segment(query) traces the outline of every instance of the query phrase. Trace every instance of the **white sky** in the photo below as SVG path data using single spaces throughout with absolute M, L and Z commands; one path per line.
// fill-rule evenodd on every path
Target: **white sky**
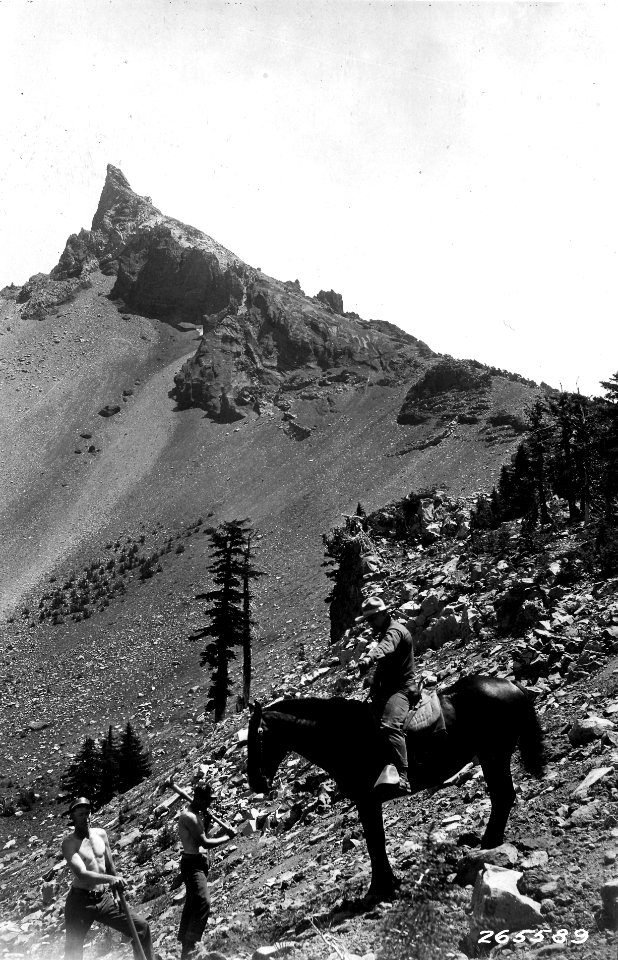
M 109 161 L 121 168 L 136 192 L 150 195 L 161 210 L 205 231 L 251 264 L 282 280 L 298 278 L 308 295 L 331 287 L 343 294 L 345 309 L 397 324 L 440 351 L 504 367 L 555 386 L 599 393 L 598 382 L 618 370 L 616 271 L 618 75 L 615 4 L 389 2 L 149 0 L 0 0 L 0 287 L 53 267 L 69 234 L 90 226 Z

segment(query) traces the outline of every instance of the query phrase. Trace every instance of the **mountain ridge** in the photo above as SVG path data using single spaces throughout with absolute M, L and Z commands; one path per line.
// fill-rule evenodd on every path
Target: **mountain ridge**
M 209 565 L 205 541 L 196 542 L 172 564 L 165 564 L 157 582 L 134 583 L 85 622 L 70 617 L 54 628 L 33 616 L 51 582 L 61 581 L 105 554 L 105 544 L 160 529 L 171 537 L 203 515 L 213 523 L 249 515 L 261 534 L 262 563 L 270 575 L 260 584 L 259 617 L 265 665 L 271 643 L 285 646 L 320 636 L 327 586 L 322 569 L 322 535 L 360 500 L 371 510 L 410 491 L 438 486 L 459 497 L 487 489 L 520 440 L 515 419 L 536 394 L 528 383 L 493 373 L 483 376 L 481 393 L 465 379 L 437 380 L 418 402 L 430 404 L 417 423 L 397 420 L 411 388 L 441 363 L 467 372 L 469 363 L 442 358 L 412 336 L 388 324 L 336 313 L 340 300 L 304 297 L 297 282 L 268 279 L 199 232 L 163 216 L 148 199 L 134 196 L 121 172 L 111 169 L 93 220 L 93 233 L 73 234 L 50 277 L 41 274 L 0 296 L 0 410 L 3 550 L 0 558 L 0 627 L 9 644 L 15 638 L 19 671 L 28 669 L 31 643 L 70 675 L 72 657 L 117 644 L 137 619 L 144 630 L 162 634 L 169 653 L 152 679 L 163 702 L 179 679 L 195 673 L 194 653 L 184 644 Z M 141 298 L 148 286 L 143 275 L 153 250 L 168 263 L 179 262 L 173 310 L 168 299 L 146 309 Z M 213 336 L 186 318 L 187 295 L 194 320 L 202 316 L 199 296 L 192 301 L 185 279 L 195 265 L 207 297 L 223 299 L 222 317 L 211 321 Z M 98 704 L 96 691 L 84 691 L 87 707 L 96 714 L 121 710 L 113 691 L 125 675 L 110 663 L 106 694 Z M 81 732 L 64 704 L 62 728 L 68 749 Z M 49 709 L 60 710 L 61 686 L 50 682 Z M 187 404 L 182 390 L 199 381 L 200 393 Z M 240 284 L 236 313 L 229 285 Z M 502 410 L 513 415 L 504 422 L 491 423 Z M 264 345 L 269 334 L 275 344 L 268 354 Z M 164 627 L 157 621 L 161 607 L 166 610 Z M 471 419 L 465 412 L 471 402 L 477 408 Z M 117 283 L 129 285 L 120 298 Z M 206 365 L 209 376 L 193 375 Z

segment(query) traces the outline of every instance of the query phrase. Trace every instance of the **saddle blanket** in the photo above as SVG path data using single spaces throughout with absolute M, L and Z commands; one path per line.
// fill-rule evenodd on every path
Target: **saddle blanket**
M 403 725 L 403 734 L 445 730 L 445 725 L 442 707 L 437 691 L 423 691 L 420 702 L 408 713 Z

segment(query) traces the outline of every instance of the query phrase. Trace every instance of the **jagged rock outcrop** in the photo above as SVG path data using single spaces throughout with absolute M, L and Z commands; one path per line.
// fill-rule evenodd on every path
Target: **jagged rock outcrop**
M 107 176 L 90 231 L 83 229 L 69 237 L 58 264 L 51 272 L 50 279 L 58 281 L 79 277 L 93 269 L 99 267 L 107 273 L 114 273 L 117 269 L 117 257 L 131 237 L 153 226 L 159 221 L 165 219 L 159 210 L 151 204 L 150 199 L 134 193 L 122 171 L 110 164 L 107 168 Z
M 70 236 L 56 267 L 50 273 L 34 276 L 16 294 L 25 315 L 44 315 L 46 310 L 75 297 L 80 288 L 90 285 L 89 275 L 97 269 L 117 278 L 109 297 L 135 312 L 178 325 L 188 323 L 203 327 L 203 337 L 195 357 L 175 377 L 175 396 L 180 406 L 201 406 L 212 418 L 228 422 L 278 407 L 290 409 L 282 393 L 328 403 L 328 390 L 342 391 L 377 384 L 395 387 L 423 372 L 425 358 L 434 356 L 426 345 L 390 324 L 363 321 L 354 314 L 344 315 L 342 296 L 331 289 L 307 298 L 298 280 L 279 282 L 254 269 L 206 234 L 162 214 L 148 198 L 135 194 L 121 170 L 109 164 L 106 180 L 91 228 Z
M 201 323 L 204 315 L 221 311 L 234 311 L 237 303 L 242 298 L 245 267 L 239 262 L 232 266 L 223 268 L 217 255 L 208 249 L 187 245 L 185 237 L 181 236 L 168 223 L 160 223 L 145 234 L 140 232 L 129 240 L 118 258 L 117 281 L 111 293 L 112 298 L 121 298 L 132 309 L 158 318 L 179 322 Z
M 337 293 L 333 290 L 328 291 L 320 290 L 315 298 L 317 299 L 326 305 L 331 307 L 334 313 L 342 315 L 344 314 L 343 305 L 343 299 L 341 294 Z
M 473 414 L 486 409 L 484 399 L 491 384 L 492 374 L 488 369 L 470 362 L 443 358 L 429 369 L 411 388 L 404 401 L 397 419 L 400 424 L 417 424 L 427 422 L 449 402 L 450 412 L 463 411 L 465 419 L 461 422 L 477 422 L 470 419 L 470 408 L 474 408 Z
M 95 269 L 117 278 L 109 296 L 123 309 L 178 325 L 191 324 L 204 330 L 196 355 L 176 374 L 174 394 L 180 407 L 201 406 L 212 419 L 226 422 L 290 409 L 291 400 L 312 400 L 324 410 L 333 408 L 333 394 L 376 386 L 400 388 L 403 382 L 413 383 L 397 419 L 401 425 L 450 420 L 452 425 L 432 432 L 398 454 L 439 444 L 449 437 L 456 423 L 476 423 L 492 405 L 487 396 L 494 372 L 474 362 L 439 358 L 428 346 L 390 323 L 363 320 L 354 313 L 344 313 L 342 296 L 331 289 L 311 298 L 305 295 L 298 280 L 280 282 L 249 266 L 203 232 L 162 214 L 149 198 L 135 194 L 121 170 L 109 164 L 106 180 L 91 228 L 69 236 L 59 262 L 49 275 L 38 274 L 13 292 L 25 315 L 43 318 L 49 310 L 75 298 L 81 289 L 89 287 Z
M 381 326 L 334 315 L 329 308 L 302 294 L 294 285 L 280 282 L 247 268 L 234 265 L 228 272 L 230 286 L 242 283 L 242 291 L 234 286 L 226 308 L 204 317 L 203 339 L 194 358 L 184 366 L 176 378 L 176 396 L 180 405 L 201 405 L 213 418 L 229 420 L 245 417 L 266 399 L 279 403 L 282 393 L 295 394 L 303 399 L 317 399 L 335 384 L 347 388 L 392 380 L 393 384 L 413 376 L 420 363 L 419 340 L 400 331 L 396 338 Z M 223 281 L 218 289 L 227 295 Z

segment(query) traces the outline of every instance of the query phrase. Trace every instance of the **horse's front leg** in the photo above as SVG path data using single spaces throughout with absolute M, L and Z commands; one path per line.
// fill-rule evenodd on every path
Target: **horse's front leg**
M 396 879 L 387 856 L 381 804 L 370 795 L 356 800 L 359 817 L 362 825 L 371 863 L 372 875 L 369 891 L 369 896 L 377 898 L 378 900 L 391 899 L 395 894 L 400 882 Z
M 505 830 L 509 815 L 516 798 L 510 768 L 510 755 L 498 757 L 494 756 L 479 756 L 491 801 L 491 812 L 487 827 L 481 843 L 481 847 L 487 849 L 503 844 Z

